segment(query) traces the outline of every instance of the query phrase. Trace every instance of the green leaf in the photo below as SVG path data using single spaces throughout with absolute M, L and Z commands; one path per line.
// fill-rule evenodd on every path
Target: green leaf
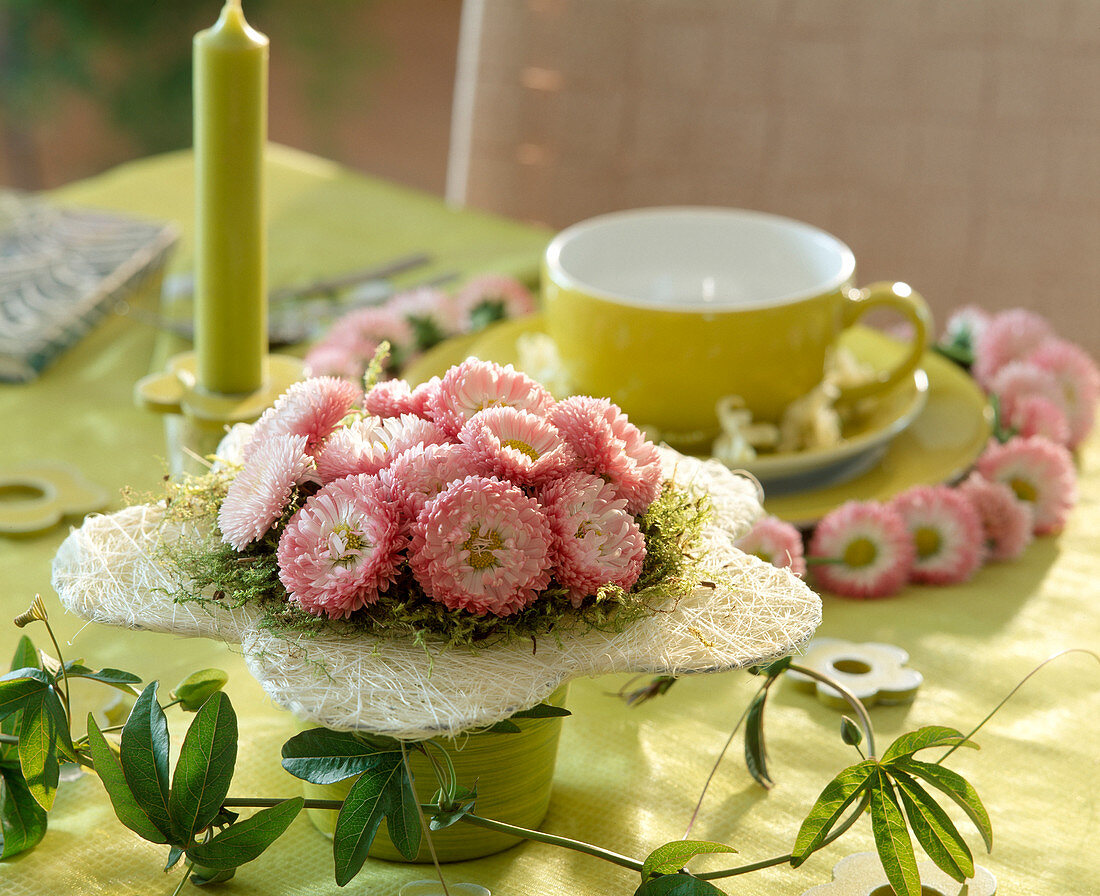
M 711 853 L 736 853 L 735 849 L 727 845 L 709 841 L 693 841 L 679 840 L 664 844 L 651 852 L 644 861 L 641 873 L 644 882 L 651 877 L 675 874 L 697 855 Z
M 540 703 L 528 709 L 517 712 L 510 718 L 515 719 L 539 719 L 571 716 L 571 712 L 564 707 L 545 703 Z
M 430 819 L 429 827 L 431 831 L 441 830 L 455 823 L 474 809 L 477 795 L 476 788 L 458 787 L 449 803 L 442 800 L 442 791 L 438 792 L 435 799 L 439 804 L 439 809 Z
M 916 781 L 903 773 L 895 772 L 893 778 L 916 840 L 936 865 L 960 884 L 974 875 L 974 864 L 970 849 L 947 814 Z
M 236 868 L 232 868 L 221 870 L 215 870 L 203 868 L 196 866 L 191 873 L 189 879 L 196 886 L 203 886 L 226 882 L 230 880 L 234 877 Z
M 878 854 L 888 880 L 897 896 L 921 896 L 921 885 L 914 851 L 905 820 L 890 781 L 883 770 L 879 769 L 872 782 L 870 804 L 872 830 Z
M 747 670 L 752 674 L 765 676 L 769 678 L 775 678 L 787 669 L 791 665 L 793 658 L 790 654 L 765 665 L 749 667 Z
M 32 795 L 19 769 L 6 767 L 0 769 L 0 859 L 6 859 L 35 847 L 44 837 L 47 826 L 47 813 Z
M 920 750 L 936 747 L 949 747 L 961 744 L 977 749 L 977 745 L 966 739 L 962 733 L 954 729 L 942 726 L 927 726 L 902 735 L 894 741 L 881 757 L 882 764 L 887 765 L 899 758 L 911 755 Z
M 172 832 L 172 823 L 169 808 L 169 737 L 166 717 L 156 698 L 158 682 L 148 684 L 138 698 L 123 729 L 121 737 L 121 766 L 127 783 L 133 795 L 160 831 Z
M 71 678 L 82 678 L 96 681 L 118 689 L 128 694 L 136 696 L 139 692 L 134 686 L 140 684 L 142 679 L 134 674 L 120 670 L 109 668 L 94 670 L 76 662 L 65 663 L 65 672 Z
M 844 770 L 825 787 L 799 829 L 792 852 L 791 866 L 798 867 L 822 843 L 848 806 L 868 787 L 872 777 L 878 766 L 873 760 L 866 760 Z
M 184 848 L 173 844 L 170 848 L 164 871 L 166 873 L 172 869 L 179 861 L 184 854 Z
M 251 861 L 260 855 L 283 834 L 302 809 L 304 801 L 301 797 L 286 800 L 273 807 L 262 809 L 246 820 L 231 825 L 207 842 L 190 847 L 187 852 L 188 859 L 205 869 L 228 870 Z
M 169 812 L 179 834 L 188 842 L 215 819 L 231 785 L 237 753 L 238 726 L 235 713 L 227 695 L 218 691 L 206 701 L 195 716 L 184 739 L 172 782 L 169 800 Z
M 0 678 L 0 719 L 3 719 L 24 707 L 29 700 L 35 699 L 52 684 L 52 678 L 43 670 L 33 667 L 24 667 L 11 671 Z
M 382 757 L 352 785 L 338 816 L 333 838 L 333 845 L 336 881 L 341 886 L 346 885 L 361 869 L 381 822 L 385 816 L 390 839 L 402 854 L 411 861 L 419 850 L 421 833 L 416 800 L 400 753 L 391 753 Z
M 349 732 L 339 732 L 321 728 L 303 731 L 286 742 L 282 749 L 282 765 L 290 774 L 315 784 L 331 784 L 367 771 L 379 763 L 391 761 L 394 753 L 400 756 L 400 745 L 396 740 L 382 737 L 367 737 Z
M 993 837 L 991 823 L 987 812 L 974 788 L 960 775 L 951 770 L 937 764 L 927 763 L 909 757 L 895 763 L 895 768 L 924 780 L 947 795 L 961 807 L 971 820 L 981 835 L 988 851 L 992 851 Z
M 519 733 L 523 730 L 517 724 L 509 719 L 505 719 L 497 722 L 481 730 L 481 733 L 496 733 L 500 734 L 507 733 Z
M 744 739 L 744 752 L 747 769 L 755 781 L 767 790 L 775 784 L 768 774 L 763 723 L 767 694 L 766 689 L 759 692 L 753 700 L 747 712 Z
M 88 716 L 88 743 L 97 774 L 108 794 L 116 815 L 125 826 L 144 839 L 154 843 L 168 843 L 171 832 L 169 825 L 159 827 L 135 797 L 128 784 L 120 763 L 101 732 L 92 714 Z
M 37 650 L 30 638 L 26 635 L 22 635 L 18 643 L 11 664 L 10 669 L 13 671 L 25 668 L 39 668 L 40 664 Z
M 716 896 L 722 896 L 723 892 L 707 881 L 696 878 L 686 874 L 672 874 L 650 879 L 641 885 L 635 892 L 635 896 Z
M 193 673 L 180 682 L 172 692 L 172 698 L 178 700 L 182 709 L 189 712 L 196 712 L 208 698 L 222 689 L 228 681 L 228 675 L 225 671 L 214 668 L 210 668 Z
M 70 736 L 65 711 L 55 690 L 49 686 L 34 695 L 23 708 L 19 734 L 18 754 L 23 776 L 32 795 L 44 809 L 48 810 L 52 807 L 59 779 L 59 757 L 76 758 Z

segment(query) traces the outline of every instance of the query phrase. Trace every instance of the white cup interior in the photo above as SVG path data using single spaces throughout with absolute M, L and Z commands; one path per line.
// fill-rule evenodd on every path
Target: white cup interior
M 696 207 L 669 207 L 626 211 L 600 216 L 565 229 L 553 240 L 547 251 L 547 263 L 557 283 L 621 304 L 686 311 L 764 307 L 786 304 L 839 288 L 851 279 L 855 265 L 852 250 L 834 237 L 810 225 L 784 217 L 748 210 Z

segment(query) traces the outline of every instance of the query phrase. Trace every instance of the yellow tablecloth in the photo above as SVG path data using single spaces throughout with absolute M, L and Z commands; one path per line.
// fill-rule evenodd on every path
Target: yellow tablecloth
M 1081 452 L 1081 501 L 1063 535 L 1035 542 L 1020 563 L 987 567 L 966 587 L 910 588 L 894 599 L 862 604 L 826 596 L 822 635 L 899 644 L 927 679 L 912 705 L 871 710 L 881 744 L 906 729 L 933 723 L 968 729 L 1042 659 L 1068 647 L 1100 648 L 1100 439 Z M 968 836 L 979 861 L 999 878 L 999 893 L 1100 894 L 1100 877 L 1090 844 L 1100 832 L 1100 665 L 1077 654 L 1060 660 L 1037 675 L 977 738 L 983 750 L 956 752 L 953 765 L 974 782 L 994 821 L 995 851 L 985 856 L 976 835 Z M 665 698 L 631 710 L 614 697 L 622 678 L 579 682 L 572 690 L 547 830 L 639 857 L 682 835 L 708 771 L 756 684 L 742 673 L 682 680 Z M 447 210 L 435 199 L 357 176 L 300 153 L 274 148 L 270 157 L 273 284 L 343 271 L 408 250 L 425 249 L 437 255 L 436 270 L 499 270 L 532 276 L 546 234 L 486 216 Z M 0 385 L 0 468 L 44 457 L 67 460 L 115 494 L 123 486 L 152 491 L 163 471 L 161 421 L 131 405 L 131 389 L 156 354 L 158 336 L 148 327 L 116 316 L 106 321 L 29 386 Z M 270 704 L 233 650 L 213 643 L 102 628 L 62 614 L 49 585 L 50 561 L 65 532 L 60 528 L 31 539 L 0 538 L 0 619 L 13 617 L 40 591 L 46 599 L 68 657 L 131 670 L 172 687 L 185 673 L 208 665 L 226 668 L 243 738 L 233 796 L 281 796 L 299 793 L 300 785 L 279 767 L 279 747 L 294 731 L 294 721 Z M 832 774 L 855 759 L 838 737 L 839 714 L 784 684 L 769 705 L 766 733 L 776 788 L 767 794 L 750 781 L 734 747 L 711 787 L 693 837 L 725 841 L 739 850 L 738 864 L 788 852 L 803 814 Z M 34 852 L 0 866 L 0 892 L 7 894 L 171 894 L 178 877 L 161 873 L 166 850 L 140 841 L 116 821 L 99 782 L 89 775 L 61 787 L 45 841 Z M 498 856 L 447 867 L 448 880 L 480 883 L 499 895 L 633 893 L 638 877 L 592 858 L 530 843 Z M 57 192 L 57 199 L 176 220 L 185 236 L 172 266 L 183 270 L 190 255 L 191 169 L 187 153 L 138 162 Z M 302 816 L 267 854 L 241 869 L 227 892 L 239 894 L 335 894 L 330 845 Z M 718 884 L 740 894 L 797 894 L 828 879 L 835 860 L 873 845 L 865 822 L 797 871 L 784 866 Z M 431 869 L 372 861 L 343 893 L 396 893 L 403 882 L 431 877 Z M 0 661 L 11 655 L 19 632 L 0 626 Z M 169 714 L 177 744 L 190 717 Z

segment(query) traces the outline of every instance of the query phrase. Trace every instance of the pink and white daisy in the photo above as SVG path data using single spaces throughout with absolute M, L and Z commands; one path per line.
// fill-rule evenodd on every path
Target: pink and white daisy
M 941 585 L 961 583 L 970 579 L 983 563 L 985 538 L 981 519 L 971 502 L 948 486 L 915 486 L 892 500 L 890 505 L 902 518 L 913 539 L 915 555 L 910 577 L 912 581 Z
M 802 576 L 806 573 L 803 541 L 799 530 L 792 525 L 774 516 L 765 516 L 756 522 L 751 530 L 734 543 L 743 552 L 760 558 L 778 568 L 789 568 L 795 575 Z
M 539 495 L 553 533 L 552 554 L 555 580 L 570 589 L 570 601 L 578 608 L 586 597 L 594 595 L 604 585 L 616 585 L 628 591 L 641 574 L 646 552 L 645 540 L 633 517 L 627 512 L 625 500 L 616 497 L 614 488 L 598 477 L 578 472 L 549 483 Z
M 986 390 L 997 397 L 1002 415 L 1007 418 L 1015 415 L 1019 404 L 1026 399 L 1039 397 L 1064 408 L 1065 401 L 1060 385 L 1052 373 L 1026 361 L 1009 361 L 991 376 Z
M 660 459 L 656 448 L 616 405 L 607 400 L 583 396 L 573 396 L 558 403 L 551 412 L 549 418 L 578 458 L 578 465 L 581 470 L 603 478 L 615 487 L 617 496 L 626 499 L 628 511 L 634 515 L 642 514 L 660 493 L 661 483 Z
M 1026 360 L 1051 374 L 1060 387 L 1068 418 L 1070 431 L 1068 447 L 1075 448 L 1084 440 L 1094 425 L 1098 401 L 1100 397 L 1100 370 L 1093 359 L 1076 344 L 1059 339 L 1047 339 Z
M 307 373 L 310 377 L 331 376 L 356 381 L 363 376 L 365 362 L 374 354 L 365 356 L 352 345 L 331 341 L 317 344 L 308 351 L 304 359 L 304 365 Z
M 1015 437 L 1002 445 L 996 444 L 990 445 L 976 462 L 976 469 L 987 479 L 1004 483 L 1009 486 L 1018 498 L 1031 504 L 1034 512 L 1034 532 L 1038 535 L 1060 532 L 1076 500 L 1076 482 L 1072 456 L 1066 448 L 1041 437 L 1034 436 L 1025 438 Z
M 524 285 L 514 278 L 501 275 L 483 275 L 470 280 L 455 294 L 454 302 L 459 318 L 461 330 L 478 330 L 500 320 L 527 315 L 534 312 L 536 305 L 533 295 Z
M 245 446 L 244 455 L 246 460 L 254 450 L 270 436 L 284 434 L 306 436 L 306 451 L 313 455 L 348 413 L 353 409 L 363 395 L 358 385 L 336 377 L 315 377 L 292 385 L 260 418 L 253 430 L 253 439 Z
M 359 609 L 376 601 L 381 593 L 387 590 L 399 573 L 406 541 L 400 530 L 396 509 L 387 499 L 384 489 L 375 476 L 359 475 L 330 483 L 312 496 L 290 521 L 280 540 L 277 552 L 280 579 L 292 599 L 313 615 L 325 615 L 334 619 L 346 618 Z
M 538 486 L 571 470 L 575 461 L 573 453 L 554 426 L 542 417 L 510 407 L 495 407 L 481 411 L 468 420 L 459 434 L 458 441 L 467 447 L 475 473 L 507 480 L 521 486 Z
M 438 444 L 448 440 L 440 429 L 429 421 L 408 414 L 392 418 L 364 417 L 336 430 L 317 454 L 317 471 L 322 484 L 347 476 L 364 473 L 373 474 L 385 467 L 402 452 L 418 444 Z
M 1008 413 L 1002 412 L 1001 417 L 1002 425 L 1013 433 L 1024 437 L 1040 436 L 1058 444 L 1067 445 L 1071 438 L 1071 432 L 1066 413 L 1061 403 L 1055 403 L 1043 397 L 1034 395 L 1020 398 Z
M 263 536 L 282 515 L 291 502 L 296 486 L 308 478 L 312 469 L 312 459 L 306 451 L 307 436 L 277 434 L 268 437 L 251 453 L 240 472 L 231 482 L 218 513 L 218 524 L 224 542 L 239 551 Z
M 849 501 L 828 514 L 818 523 L 809 545 L 809 557 L 822 562 L 814 568 L 814 577 L 821 586 L 840 595 L 861 599 L 875 599 L 895 594 L 907 582 L 915 554 L 913 542 L 902 518 L 888 506 L 875 502 Z
M 957 491 L 971 502 L 982 522 L 984 537 L 989 559 L 993 561 L 1007 561 L 1016 559 L 1033 540 L 1034 516 L 1031 505 L 1018 499 L 1010 487 L 1004 483 L 990 481 L 979 473 L 975 472 L 957 486 Z
M 538 502 L 513 485 L 482 477 L 470 476 L 453 484 L 426 505 L 413 526 L 408 563 L 427 595 L 453 610 L 463 609 L 477 615 L 492 614 L 503 617 L 530 605 L 551 580 L 550 548 L 552 535 L 550 525 Z
M 427 502 L 437 496 L 453 482 L 463 479 L 471 473 L 471 461 L 466 446 L 450 443 L 445 444 L 417 445 L 403 452 L 378 474 L 388 488 L 404 519 L 410 522 L 416 519 Z
M 331 338 L 343 341 L 359 348 L 365 363 L 370 361 L 377 346 L 384 341 L 389 342 L 398 353 L 413 343 L 415 336 L 412 326 L 399 314 L 389 307 L 364 307 L 352 311 L 342 316 L 330 330 Z
M 423 287 L 396 294 L 386 305 L 387 311 L 403 319 L 410 332 L 409 346 L 421 350 L 428 348 L 444 338 L 461 331 L 460 319 L 452 298 L 447 292 L 431 287 Z
M 432 396 L 438 389 L 439 379 L 434 377 L 431 381 L 417 386 L 415 390 L 411 389 L 409 383 L 401 379 L 386 380 L 378 383 L 367 392 L 363 400 L 363 407 L 366 412 L 374 416 L 386 418 L 410 414 L 425 418 Z
M 971 371 L 979 383 L 987 390 L 994 374 L 1010 361 L 1021 360 L 1028 356 L 1045 340 L 1054 335 L 1050 326 L 1043 317 L 1024 309 L 1018 308 L 998 313 L 992 317 L 977 338 L 974 346 L 975 360 Z
M 544 417 L 554 405 L 554 399 L 544 387 L 510 365 L 502 366 L 491 362 L 469 359 L 447 371 L 439 385 L 439 390 L 429 410 L 429 417 L 451 436 L 456 436 L 468 420 L 480 411 L 489 408 L 505 406 L 527 411 Z

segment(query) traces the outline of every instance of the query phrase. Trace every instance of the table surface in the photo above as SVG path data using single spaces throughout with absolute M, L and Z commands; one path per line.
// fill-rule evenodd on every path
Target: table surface
M 1100 649 L 1100 440 L 1094 438 L 1080 454 L 1080 502 L 1063 534 L 1035 541 L 1020 562 L 986 567 L 966 586 L 912 587 L 888 601 L 858 602 L 825 596 L 821 636 L 898 644 L 926 680 L 912 704 L 871 709 L 880 744 L 917 725 L 942 724 L 968 731 L 1041 660 L 1068 648 Z M 996 847 L 989 856 L 963 818 L 955 814 L 980 863 L 996 875 L 1001 893 L 1100 894 L 1100 878 L 1089 842 L 1100 833 L 1100 663 L 1072 653 L 1037 674 L 976 738 L 982 750 L 955 753 L 953 766 L 974 783 L 993 820 Z M 744 672 L 683 679 L 664 698 L 630 709 L 615 697 L 623 677 L 581 681 L 571 688 L 547 830 L 638 857 L 684 833 L 699 790 L 756 684 Z M 269 155 L 272 284 L 276 285 L 344 271 L 416 249 L 434 253 L 436 270 L 500 271 L 533 278 L 547 233 L 488 216 L 447 209 L 437 199 L 360 176 L 301 153 L 273 147 Z M 163 359 L 167 342 L 149 327 L 116 315 L 105 321 L 30 385 L 0 385 L 0 470 L 43 457 L 67 461 L 114 495 L 110 509 L 122 506 L 121 488 L 153 492 L 164 471 L 161 421 L 131 402 L 132 383 Z M 191 670 L 212 666 L 226 668 L 243 738 L 232 796 L 290 796 L 301 784 L 279 768 L 279 747 L 295 730 L 293 720 L 270 703 L 230 646 L 90 625 L 63 613 L 50 587 L 50 561 L 66 530 L 61 526 L 33 538 L 0 538 L 0 618 L 11 618 L 42 593 L 68 658 L 128 669 L 170 687 Z M 825 783 L 856 758 L 838 737 L 840 714 L 784 683 L 769 702 L 766 736 L 775 788 L 766 794 L 746 775 L 737 742 L 714 779 L 691 836 L 732 844 L 740 865 L 789 851 L 800 820 Z M 0 890 L 7 894 L 171 894 L 178 876 L 162 874 L 166 850 L 139 840 L 116 821 L 98 780 L 86 775 L 60 789 L 45 840 L 35 851 L 0 866 Z M 485 859 L 445 867 L 449 882 L 471 881 L 500 894 L 632 893 L 637 875 L 589 857 L 534 843 Z M 185 271 L 190 259 L 191 167 L 188 153 L 139 161 L 56 192 L 59 201 L 117 209 L 175 221 L 184 235 L 171 268 Z M 228 892 L 242 894 L 335 894 L 330 845 L 302 816 L 267 854 L 240 869 Z M 845 855 L 873 847 L 867 819 L 798 870 L 783 866 L 725 882 L 723 890 L 743 894 L 796 894 L 829 880 L 832 865 Z M 431 868 L 370 861 L 343 893 L 395 893 L 404 882 L 432 877 Z M 0 659 L 11 656 L 19 631 L 0 627 Z M 173 737 L 180 741 L 187 719 L 169 714 Z M 82 694 L 93 706 L 101 691 Z M 44 643 L 42 628 L 28 632 Z

